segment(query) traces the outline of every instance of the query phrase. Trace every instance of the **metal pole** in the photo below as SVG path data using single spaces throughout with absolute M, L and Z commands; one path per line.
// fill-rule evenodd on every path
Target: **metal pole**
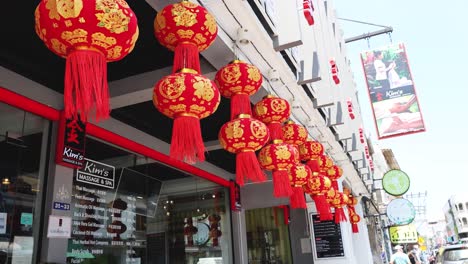
M 355 41 L 369 38 L 375 36 L 379 35 L 393 32 L 393 28 L 391 27 L 386 27 L 386 28 L 379 30 L 367 33 L 353 37 L 352 37 L 345 39 L 345 43 L 349 43 Z

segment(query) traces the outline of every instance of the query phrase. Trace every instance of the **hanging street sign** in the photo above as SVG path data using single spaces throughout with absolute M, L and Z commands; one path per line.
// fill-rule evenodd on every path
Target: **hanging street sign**
M 400 170 L 394 169 L 385 173 L 382 179 L 382 181 L 383 189 L 389 194 L 395 196 L 400 196 L 406 193 L 408 190 L 410 186 L 410 179 L 406 173 Z
M 418 242 L 418 236 L 416 228 L 413 224 L 408 224 L 410 225 L 398 226 L 391 226 L 389 230 L 391 241 L 393 244 L 414 243 Z
M 401 198 L 397 198 L 392 200 L 387 206 L 386 211 L 387 216 L 392 224 L 390 225 L 395 225 L 399 226 L 406 225 L 412 223 L 416 215 L 415 209 L 413 205 L 409 200 Z

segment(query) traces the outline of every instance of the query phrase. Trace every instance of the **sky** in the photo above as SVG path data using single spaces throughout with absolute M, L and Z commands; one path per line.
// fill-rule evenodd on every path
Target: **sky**
M 366 133 L 381 147 L 392 149 L 401 169 L 409 175 L 411 182 L 409 193 L 427 192 L 426 204 L 428 220 L 443 219 L 443 207 L 451 195 L 468 192 L 468 157 L 467 153 L 468 119 L 468 86 L 466 81 L 468 57 L 467 53 L 468 37 L 466 30 L 468 23 L 468 0 L 455 0 L 447 2 L 431 0 L 333 0 L 338 17 L 394 27 L 391 38 L 386 34 L 372 38 L 346 44 L 347 52 L 356 83 Z M 396 44 L 401 42 L 405 45 L 415 87 L 426 128 L 426 132 L 403 136 L 389 139 L 377 140 L 370 102 L 359 55 L 363 51 L 379 48 L 391 44 Z M 340 20 L 339 23 L 344 32 L 345 38 L 359 35 L 381 29 L 382 28 Z

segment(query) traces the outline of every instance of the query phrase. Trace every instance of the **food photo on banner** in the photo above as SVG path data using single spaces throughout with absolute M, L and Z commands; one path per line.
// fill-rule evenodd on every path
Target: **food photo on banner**
M 400 44 L 392 45 L 379 49 L 362 52 L 361 57 L 369 94 L 379 139 L 407 134 L 426 131 L 421 112 L 409 66 L 404 44 Z

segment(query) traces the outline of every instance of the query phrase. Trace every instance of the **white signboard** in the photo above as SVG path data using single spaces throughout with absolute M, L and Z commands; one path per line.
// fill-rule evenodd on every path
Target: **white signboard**
M 71 234 L 71 217 L 63 216 L 58 216 L 50 215 L 49 218 L 49 222 L 47 236 L 49 238 L 70 238 Z

